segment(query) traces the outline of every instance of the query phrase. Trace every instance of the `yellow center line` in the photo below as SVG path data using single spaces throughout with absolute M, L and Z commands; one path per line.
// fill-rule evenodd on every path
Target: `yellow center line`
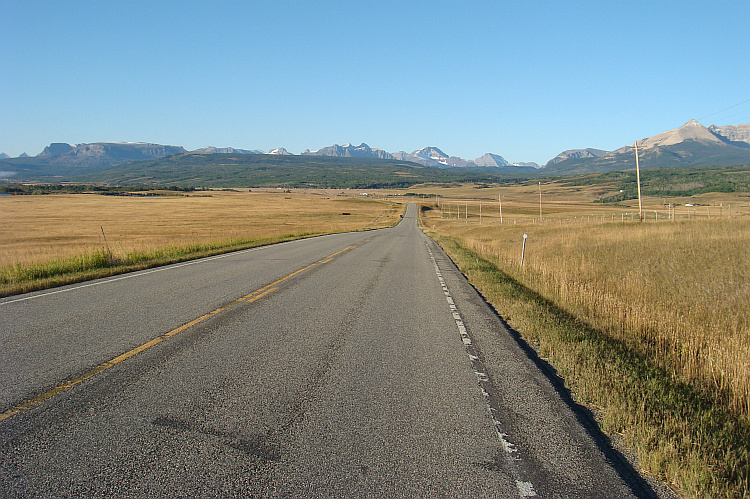
M 0 422 L 5 420 L 25 410 L 35 406 L 59 393 L 64 391 L 107 369 L 116 365 L 151 347 L 212 317 L 242 302 L 252 303 L 277 290 L 277 285 L 317 265 L 328 263 L 337 256 L 356 247 L 373 238 L 368 238 L 358 244 L 349 246 L 290 274 L 229 303 L 168 332 L 163 334 L 116 357 L 96 367 L 73 379 L 65 382 L 29 400 L 15 406 L 0 414 Z
M 278 289 L 277 287 L 273 287 L 264 292 L 246 300 L 248 304 L 249 303 L 252 303 L 273 292 L 277 290 Z

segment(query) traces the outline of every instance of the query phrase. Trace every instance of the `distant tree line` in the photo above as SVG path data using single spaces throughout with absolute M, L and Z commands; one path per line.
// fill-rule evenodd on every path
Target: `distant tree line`
M 62 194 L 83 194 L 87 193 L 107 195 L 135 195 L 148 192 L 151 195 L 158 195 L 157 188 L 164 195 L 171 193 L 186 192 L 191 192 L 208 189 L 204 187 L 190 187 L 172 186 L 158 187 L 146 185 L 120 186 L 111 186 L 80 184 L 6 184 L 0 186 L 0 194 L 21 195 L 40 195 L 61 193 Z
M 750 192 L 750 165 L 741 165 L 728 167 L 662 168 L 650 169 L 641 171 L 641 187 L 642 195 L 647 196 L 680 197 L 716 192 L 728 193 L 735 192 Z M 637 178 L 635 170 L 626 172 L 612 172 L 600 174 L 586 175 L 570 180 L 569 185 L 581 185 L 612 184 L 619 192 L 613 195 L 597 200 L 606 203 L 617 202 L 637 198 Z

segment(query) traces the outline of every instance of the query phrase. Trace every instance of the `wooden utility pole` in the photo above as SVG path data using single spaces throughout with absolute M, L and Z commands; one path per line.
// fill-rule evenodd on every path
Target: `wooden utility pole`
M 541 181 L 539 181 L 539 202 L 540 220 L 540 224 L 544 223 L 543 222 L 542 205 L 542 198 Z
M 637 139 L 632 147 L 635 149 L 636 168 L 637 180 L 637 187 L 639 207 L 639 221 L 643 221 L 642 201 L 641 192 L 640 170 L 639 165 L 639 157 L 637 143 Z
M 499 204 L 500 218 L 501 224 L 503 223 L 503 219 L 502 206 L 501 197 L 503 197 L 499 194 L 498 196 Z

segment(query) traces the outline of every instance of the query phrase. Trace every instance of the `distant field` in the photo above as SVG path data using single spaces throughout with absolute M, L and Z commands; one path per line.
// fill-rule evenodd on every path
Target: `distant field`
M 469 220 L 479 221 L 480 213 L 486 223 L 499 223 L 501 207 L 504 223 L 538 222 L 540 215 L 540 186 L 537 180 L 518 181 L 501 184 L 490 184 L 484 189 L 472 184 L 447 185 L 431 184 L 415 186 L 400 192 L 407 196 L 426 201 L 425 195 L 435 204 L 439 202 L 446 215 L 454 218 L 460 213 L 461 218 L 465 218 L 467 207 Z M 638 199 L 630 199 L 614 203 L 602 203 L 602 199 L 618 195 L 621 186 L 619 182 L 599 183 L 592 185 L 577 185 L 570 180 L 541 181 L 541 212 L 546 224 L 566 222 L 616 222 L 638 219 Z M 643 201 L 644 218 L 650 222 L 667 220 L 673 212 L 675 221 L 691 219 L 713 219 L 750 216 L 750 192 L 739 192 L 727 193 L 712 192 L 689 196 L 644 196 Z
M 0 196 L 2 223 L 0 230 L 0 293 L 26 289 L 27 282 L 64 273 L 76 273 L 100 267 L 113 267 L 119 265 L 151 265 L 148 261 L 163 262 L 229 249 L 318 234 L 386 227 L 396 223 L 400 209 L 397 205 L 354 195 L 340 196 L 339 192 L 307 191 L 286 192 L 274 189 L 262 192 L 203 191 L 187 194 L 156 196 L 106 196 L 94 194 L 63 194 L 24 196 Z
M 480 189 L 468 185 L 449 188 L 420 186 L 411 191 L 440 197 L 423 198 L 423 222 L 500 314 L 550 361 L 582 401 L 595 408 L 608 431 L 622 435 L 639 453 L 642 467 L 680 488 L 689 497 L 747 497 L 750 492 L 750 229 L 750 198 L 747 193 L 711 193 L 679 198 L 645 197 L 644 202 L 645 223 L 638 223 L 638 200 L 609 204 L 593 202 L 613 189 L 607 185 L 571 186 L 562 181 L 542 185 L 542 214 L 540 218 L 539 183 L 530 182 Z M 524 233 L 528 236 L 521 266 Z M 504 216 L 501 224 L 499 194 Z
M 397 217 L 394 208 L 364 199 L 303 193 L 209 191 L 179 196 L 133 197 L 88 195 L 0 196 L 0 204 L 3 220 L 0 242 L 0 266 L 43 261 L 50 258 L 67 257 L 104 248 L 106 242 L 111 252 L 120 253 L 152 249 L 167 245 L 178 245 L 306 232 L 322 232 L 355 230 L 391 225 Z

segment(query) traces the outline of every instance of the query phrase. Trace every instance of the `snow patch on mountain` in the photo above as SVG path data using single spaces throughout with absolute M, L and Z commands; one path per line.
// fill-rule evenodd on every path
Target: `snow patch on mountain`
M 291 155 L 291 153 L 286 150 L 286 149 L 282 147 L 280 148 L 275 148 L 268 152 L 268 154 L 273 155 Z
M 214 154 L 218 153 L 225 154 L 263 154 L 263 151 L 259 150 L 252 150 L 238 149 L 230 147 L 219 148 L 212 146 L 208 146 L 196 150 L 191 152 L 205 154 Z

